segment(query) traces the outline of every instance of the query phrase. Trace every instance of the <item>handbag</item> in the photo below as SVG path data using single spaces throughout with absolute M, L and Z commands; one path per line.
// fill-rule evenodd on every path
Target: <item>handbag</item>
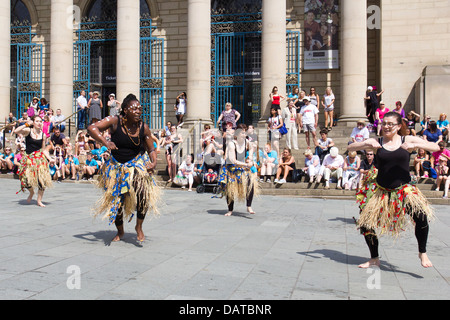
M 186 177 L 182 176 L 181 176 L 177 174 L 173 180 L 173 183 L 179 186 L 186 186 L 188 183 L 188 179 Z
M 283 135 L 287 134 L 288 131 L 284 123 L 283 124 L 281 128 L 279 128 L 279 131 L 282 136 Z

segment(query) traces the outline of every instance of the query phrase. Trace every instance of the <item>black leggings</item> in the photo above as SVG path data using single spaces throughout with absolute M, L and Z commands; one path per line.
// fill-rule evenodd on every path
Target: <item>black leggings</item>
M 408 213 L 412 216 L 415 223 L 415 234 L 418 244 L 419 253 L 426 253 L 426 248 L 428 236 L 429 228 L 427 216 L 422 212 L 418 214 Z M 365 240 L 369 248 L 370 254 L 372 259 L 379 257 L 378 248 L 379 242 L 374 230 L 368 230 L 364 228 L 361 228 L 361 233 L 364 234 Z
M 136 206 L 137 215 L 136 213 L 137 219 L 145 220 L 146 212 L 142 212 L 144 211 L 142 200 L 141 202 L 142 195 L 137 193 L 136 195 L 137 199 L 136 198 L 137 204 L 137 208 Z M 123 211 L 121 206 L 116 216 L 115 223 L 116 227 L 119 227 L 123 225 Z M 133 180 L 133 184 L 136 191 L 137 186 L 137 182 Z M 121 203 L 123 204 L 125 199 L 124 200 L 125 195 L 121 195 L 122 199 Z
M 249 193 L 246 199 L 246 203 L 247 207 L 250 207 L 252 203 L 254 192 L 254 188 L 253 186 Z M 228 209 L 229 211 L 233 211 L 234 207 L 234 200 L 229 201 L 228 195 L 227 197 Z

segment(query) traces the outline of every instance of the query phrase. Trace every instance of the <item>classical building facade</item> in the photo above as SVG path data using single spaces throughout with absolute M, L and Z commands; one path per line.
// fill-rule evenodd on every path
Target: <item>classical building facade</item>
M 104 105 L 110 92 L 120 101 L 129 93 L 137 94 L 144 106 L 145 120 L 154 128 L 161 127 L 166 120 L 174 120 L 174 100 L 180 92 L 186 91 L 188 98 L 186 123 L 198 120 L 215 122 L 228 101 L 243 115 L 242 122 L 255 124 L 263 122 L 268 116 L 270 107 L 269 94 L 275 85 L 285 97 L 297 86 L 308 93 L 313 86 L 321 97 L 330 86 L 336 97 L 335 112 L 339 121 L 353 125 L 354 120 L 365 116 L 364 96 L 369 85 L 385 90 L 382 99 L 392 108 L 398 99 L 404 103 L 405 109 L 430 114 L 435 117 L 446 108 L 444 90 L 449 84 L 450 31 L 450 10 L 448 0 L 421 1 L 417 0 L 386 1 L 382 0 L 341 1 L 333 0 L 113 0 L 7 0 L 0 3 L 0 94 L 1 101 L 0 112 L 2 119 L 10 112 L 20 114 L 34 96 L 46 98 L 53 109 L 61 108 L 65 116 L 76 111 L 74 102 L 81 90 L 100 92 Z

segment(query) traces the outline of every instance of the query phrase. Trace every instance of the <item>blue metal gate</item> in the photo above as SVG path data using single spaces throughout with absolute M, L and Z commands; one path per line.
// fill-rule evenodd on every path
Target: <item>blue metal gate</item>
M 77 108 L 76 101 L 77 98 L 83 90 L 86 91 L 86 95 L 90 89 L 90 45 L 91 41 L 77 41 L 74 45 L 74 58 L 73 63 L 74 69 L 73 74 L 74 80 L 73 95 L 74 101 L 73 112 L 75 112 Z
M 287 69 L 286 86 L 286 90 L 287 94 L 291 93 L 295 87 L 300 88 L 300 78 L 301 66 L 300 59 L 301 45 L 300 47 L 301 36 L 300 31 L 296 31 L 288 30 L 286 35 L 287 55 Z
M 216 122 L 224 108 L 226 103 L 229 102 L 232 104 L 234 109 L 241 113 L 243 119 L 245 119 L 244 99 L 245 77 L 245 61 L 244 57 L 245 47 L 245 34 L 238 35 L 232 34 L 219 34 L 214 36 L 214 45 L 212 49 L 212 60 L 213 69 L 212 90 L 214 94 L 214 98 L 211 109 L 212 117 Z
M 32 100 L 35 97 L 41 98 L 42 90 L 42 44 L 26 43 L 18 43 L 17 48 L 17 95 L 16 99 L 17 103 L 17 116 L 20 116 L 25 111 Z
M 162 128 L 164 124 L 164 40 L 159 38 L 152 37 L 151 33 L 155 28 L 152 24 L 151 19 L 141 19 L 140 42 L 140 86 L 139 99 L 144 109 L 143 116 L 144 121 L 152 128 Z M 92 50 L 94 42 L 116 41 L 116 34 L 117 26 L 115 21 L 107 21 L 101 22 L 89 21 L 80 23 L 80 29 L 77 31 L 79 40 L 74 43 L 74 96 L 73 112 L 76 112 L 76 99 L 83 89 L 88 93 L 92 88 L 95 79 L 91 79 L 91 74 Z

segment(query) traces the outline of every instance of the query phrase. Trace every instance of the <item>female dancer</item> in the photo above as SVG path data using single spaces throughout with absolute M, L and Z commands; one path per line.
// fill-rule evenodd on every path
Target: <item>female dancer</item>
M 113 241 L 120 241 L 124 234 L 123 221 L 124 215 L 130 222 L 133 217 L 132 211 L 137 211 L 136 231 L 138 241 L 143 242 L 145 237 L 141 227 L 148 210 L 152 210 L 155 215 L 159 214 L 156 204 L 159 199 L 160 192 L 153 179 L 146 171 L 152 172 L 156 165 L 156 154 L 154 146 L 154 139 L 148 126 L 141 121 L 142 108 L 135 95 L 129 94 L 123 101 L 121 114 L 113 117 L 108 117 L 98 122 L 92 124 L 88 127 L 89 135 L 111 150 L 111 156 L 99 170 L 98 186 L 104 189 L 104 193 L 96 209 L 96 215 L 106 212 L 103 217 L 109 217 L 110 223 L 115 223 L 118 232 Z M 109 128 L 111 135 L 111 141 L 107 141 L 101 133 Z M 145 151 L 149 150 L 149 156 Z
M 26 150 L 26 154 L 22 157 L 18 171 L 18 173 L 21 183 L 21 189 L 19 192 L 27 189 L 30 193 L 26 203 L 30 203 L 34 194 L 34 188 L 38 188 L 37 205 L 41 207 L 45 207 L 42 200 L 45 189 L 52 186 L 52 181 L 48 165 L 48 161 L 51 157 L 45 147 L 46 138 L 42 129 L 43 125 L 42 118 L 36 115 L 26 122 L 25 124 L 18 127 L 13 132 L 18 135 L 22 134 L 25 138 Z
M 422 148 L 431 152 L 438 150 L 437 144 L 412 136 L 403 136 L 406 129 L 399 114 L 394 112 L 385 113 L 383 120 L 379 124 L 382 128 L 382 137 L 378 139 L 368 139 L 363 142 L 353 143 L 348 146 L 348 151 L 356 151 L 366 149 L 372 149 L 377 150 L 376 157 L 377 169 L 373 167 L 366 176 L 363 187 L 356 193 L 361 212 L 357 224 L 364 235 L 371 254 L 371 259 L 358 267 L 363 268 L 368 268 L 373 265 L 380 266 L 378 251 L 378 240 L 375 230 L 380 230 L 380 235 L 387 233 L 396 236 L 410 224 L 414 221 L 415 227 L 415 233 L 419 248 L 419 256 L 422 266 L 426 268 L 433 266 L 426 253 L 426 248 L 428 233 L 428 220 L 432 219 L 434 214 L 427 200 L 417 187 L 411 184 L 411 178 L 409 170 L 410 158 L 410 151 L 417 148 Z
M 251 207 L 253 197 L 259 192 L 259 188 L 257 173 L 250 169 L 254 166 L 253 157 L 254 151 L 252 145 L 246 139 L 246 131 L 247 127 L 243 124 L 239 124 L 235 134 L 236 140 L 228 142 L 227 150 L 226 165 L 222 167 L 219 177 L 219 185 L 223 187 L 223 192 L 226 196 L 228 207 L 228 212 L 224 215 L 228 216 L 232 215 L 235 199 L 241 201 L 246 200 L 247 210 L 251 215 L 255 213 Z

